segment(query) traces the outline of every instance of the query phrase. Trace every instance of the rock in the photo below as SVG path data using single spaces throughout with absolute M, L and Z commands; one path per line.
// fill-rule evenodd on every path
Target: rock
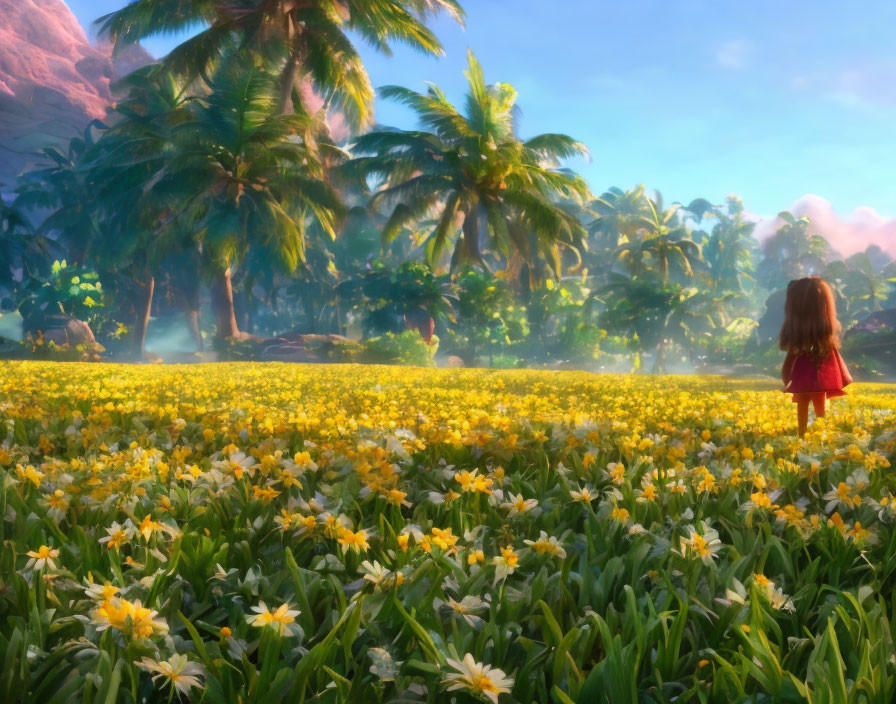
M 462 358 L 454 355 L 450 355 L 438 360 L 438 366 L 444 368 L 464 368 L 465 364 Z
M 259 361 L 275 361 L 295 363 L 319 363 L 325 360 L 316 352 L 297 344 L 283 344 L 264 348 L 259 355 Z
M 270 338 L 264 341 L 274 344 L 278 341 L 283 341 L 298 344 L 307 347 L 313 347 L 328 344 L 352 344 L 354 341 L 344 336 L 335 334 L 307 334 L 294 332 L 285 334 L 276 338 Z
M 65 315 L 35 315 L 23 320 L 23 332 L 25 336 L 30 335 L 33 339 L 41 336 L 45 342 L 53 342 L 60 347 L 66 344 L 73 348 L 83 345 L 95 343 L 95 338 L 91 329 L 87 323 L 73 317 Z
M 312 334 L 288 333 L 281 337 L 264 339 L 258 342 L 259 350 L 258 357 L 259 361 L 279 361 L 301 363 L 317 363 L 337 361 L 344 361 L 349 350 L 358 346 L 358 343 L 344 336 L 333 334 Z
M 63 0 L 0 0 L 0 184 L 7 193 L 13 189 L 18 174 L 38 163 L 38 151 L 49 145 L 64 146 L 71 137 L 79 136 L 92 119 L 104 120 L 115 97 L 109 84 L 137 67 L 153 62 L 152 58 L 139 46 L 130 48 L 113 57 L 109 45 L 92 46 L 77 20 Z

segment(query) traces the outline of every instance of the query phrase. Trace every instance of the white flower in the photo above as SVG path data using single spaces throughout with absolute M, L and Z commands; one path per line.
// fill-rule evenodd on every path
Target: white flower
M 161 678 L 167 679 L 177 691 L 188 694 L 191 688 L 202 688 L 202 679 L 205 673 L 201 665 L 190 661 L 186 655 L 180 654 L 174 654 L 168 660 L 156 661 L 144 656 L 137 666 L 151 673 L 155 673 L 152 678 L 153 682 Z
M 597 493 L 595 489 L 589 485 L 586 485 L 578 490 L 570 490 L 570 495 L 573 500 L 588 504 L 589 504 L 597 497 Z
M 557 538 L 553 536 L 548 536 L 545 531 L 541 531 L 538 540 L 524 540 L 523 542 L 534 550 L 537 554 L 546 554 L 562 558 L 563 560 L 566 556 L 566 552 Z
M 699 559 L 705 564 L 710 565 L 717 553 L 722 547 L 718 532 L 711 528 L 702 525 L 703 534 L 699 533 L 694 526 L 686 526 L 688 535 L 680 537 L 680 551 L 675 551 L 682 556 L 691 559 Z
M 106 544 L 109 549 L 116 549 L 122 544 L 132 539 L 136 530 L 129 518 L 124 525 L 120 525 L 117 521 L 113 522 L 111 526 L 106 528 L 107 536 L 99 539 L 99 544 Z
M 263 601 L 257 606 L 250 607 L 255 614 L 246 616 L 246 622 L 255 627 L 271 627 L 275 629 L 279 635 L 292 635 L 297 628 L 295 624 L 295 617 L 299 615 L 300 611 L 288 608 L 291 605 L 284 603 L 272 613 Z
M 509 693 L 514 681 L 501 670 L 475 661 L 472 655 L 468 653 L 464 657 L 462 662 L 451 659 L 447 659 L 448 666 L 457 671 L 448 674 L 443 678 L 443 682 L 448 685 L 448 691 L 465 690 L 478 697 L 489 699 L 493 704 L 497 704 L 499 695 L 503 693 Z
M 488 605 L 481 599 L 472 595 L 467 595 L 459 602 L 449 597 L 446 603 L 439 600 L 434 600 L 434 606 L 438 609 L 446 611 L 451 614 L 462 617 L 469 625 L 478 628 L 483 623 L 483 619 L 474 614 L 487 609 Z
M 522 494 L 510 494 L 507 501 L 502 504 L 503 508 L 508 509 L 508 518 L 525 513 L 536 507 L 539 502 L 535 499 L 524 499 Z
M 375 586 L 375 591 L 382 589 L 387 589 L 398 583 L 399 587 L 404 580 L 404 576 L 401 572 L 393 573 L 376 561 L 365 560 L 361 564 L 360 569 L 363 574 L 363 579 L 371 583 Z
M 107 582 L 103 585 L 101 585 L 88 581 L 87 587 L 84 588 L 86 595 L 99 602 L 110 601 L 118 596 L 121 589 L 112 585 L 111 583 Z

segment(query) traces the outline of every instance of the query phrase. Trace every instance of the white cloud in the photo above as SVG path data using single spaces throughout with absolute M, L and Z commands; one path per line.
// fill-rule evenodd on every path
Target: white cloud
M 834 249 L 842 255 L 847 256 L 863 251 L 870 245 L 876 244 L 896 259 L 896 219 L 888 219 L 871 207 L 862 206 L 845 215 L 836 212 L 830 201 L 816 194 L 806 194 L 798 199 L 787 209 L 797 217 L 807 216 L 812 224 L 811 232 L 824 236 Z M 760 219 L 754 234 L 761 241 L 772 235 L 783 223 L 776 217 Z
M 718 47 L 715 54 L 715 60 L 717 65 L 723 68 L 730 69 L 738 69 L 746 67 L 750 60 L 754 52 L 754 46 L 750 41 L 739 39 L 725 42 Z
M 880 106 L 892 107 L 896 100 L 896 60 L 875 58 L 834 67 L 828 66 L 818 67 L 813 70 L 803 70 L 789 79 L 790 88 L 797 92 L 815 96 L 850 110 L 868 110 Z

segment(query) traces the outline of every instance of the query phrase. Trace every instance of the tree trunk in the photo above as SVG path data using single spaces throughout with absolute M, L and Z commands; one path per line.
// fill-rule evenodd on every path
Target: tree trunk
M 197 352 L 202 352 L 204 348 L 204 342 L 202 336 L 200 322 L 200 312 L 198 308 L 190 307 L 184 311 L 187 327 L 190 334 L 197 346 Z
M 134 348 L 135 356 L 141 360 L 145 359 L 145 349 L 146 335 L 150 318 L 154 292 L 154 276 L 149 276 L 147 281 L 140 287 L 141 298 L 136 309 L 136 318 L 134 330 Z
M 314 308 L 313 294 L 308 289 L 311 287 L 303 287 L 303 293 L 301 297 L 302 301 L 302 306 L 305 314 L 307 331 L 311 334 L 315 334 L 318 332 L 317 325 L 317 317 Z
M 473 264 L 481 266 L 487 270 L 481 251 L 481 231 L 479 213 L 479 207 L 475 205 L 472 210 L 466 213 L 462 228 L 463 238 L 467 256 Z
M 663 374 L 666 372 L 665 357 L 665 341 L 662 337 L 657 345 L 656 356 L 654 366 L 654 374 Z
M 216 319 L 217 328 L 216 333 L 218 338 L 231 338 L 239 336 L 239 332 L 234 309 L 233 293 L 231 275 L 231 268 L 227 267 L 216 273 L 212 289 L 212 298 Z
M 292 92 L 295 85 L 298 68 L 298 57 L 293 49 L 279 78 L 279 99 L 278 110 L 280 114 L 287 114 L 294 111 L 295 107 L 292 102 Z
M 183 294 L 183 311 L 187 328 L 197 347 L 197 352 L 202 352 L 204 348 L 204 342 L 202 337 L 200 321 L 201 297 L 201 290 L 200 281 L 196 271 L 199 267 L 198 252 L 194 259 L 190 259 L 195 268 L 187 276 L 181 277 L 182 281 L 180 288 Z

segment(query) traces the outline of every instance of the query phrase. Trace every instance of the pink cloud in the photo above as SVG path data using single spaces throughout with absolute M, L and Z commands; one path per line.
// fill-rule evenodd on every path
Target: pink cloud
M 797 217 L 807 216 L 812 224 L 810 232 L 824 236 L 832 247 L 843 256 L 848 256 L 864 250 L 874 243 L 896 259 L 896 219 L 888 219 L 870 207 L 862 206 L 845 215 L 836 212 L 829 200 L 814 194 L 805 194 L 787 209 Z M 773 234 L 783 224 L 778 217 L 761 219 L 755 230 L 755 235 L 761 242 Z
M 337 143 L 348 139 L 351 135 L 351 128 L 343 114 L 337 110 L 329 110 L 325 116 L 330 132 L 330 137 Z M 310 114 L 316 113 L 325 108 L 325 100 L 315 92 L 310 82 L 305 82 L 300 85 L 299 91 L 304 105 Z

